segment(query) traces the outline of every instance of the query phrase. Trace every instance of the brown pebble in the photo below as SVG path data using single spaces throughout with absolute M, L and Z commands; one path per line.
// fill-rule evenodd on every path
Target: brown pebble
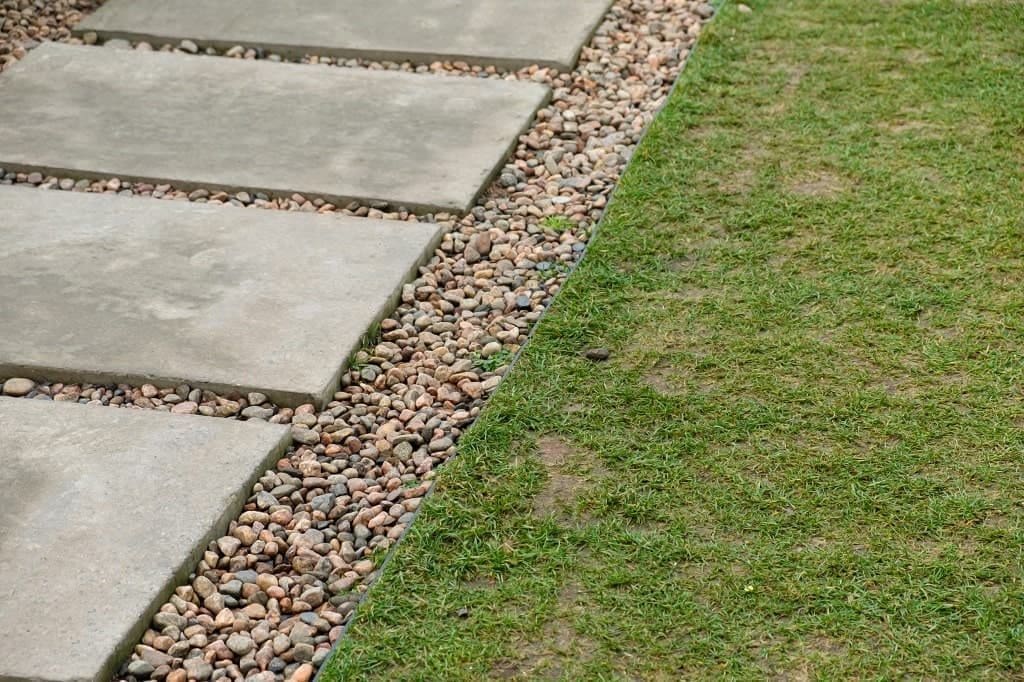
M 309 682 L 314 672 L 314 669 L 312 665 L 308 663 L 302 663 L 293 673 L 289 681 L 290 682 Z

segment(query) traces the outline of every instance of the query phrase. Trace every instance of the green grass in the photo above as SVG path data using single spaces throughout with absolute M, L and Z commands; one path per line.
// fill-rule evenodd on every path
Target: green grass
M 1024 4 L 994 1 L 747 0 L 753 14 L 728 6 L 704 35 L 679 88 L 639 149 L 591 250 L 479 422 L 460 441 L 460 455 L 439 475 L 439 485 L 324 673 L 324 681 L 378 679 L 765 679 L 1017 678 L 1024 669 L 1024 507 L 1024 361 Z M 589 363 L 579 352 L 599 345 L 613 350 L 609 363 Z
M 486 372 L 492 372 L 505 365 L 509 364 L 512 360 L 514 356 L 513 352 L 508 349 L 502 349 L 493 355 L 486 357 L 478 353 L 473 355 L 474 366 L 481 371 Z
M 542 225 L 556 232 L 562 232 L 571 229 L 575 226 L 574 222 L 566 216 L 556 215 L 546 216 L 542 221 Z

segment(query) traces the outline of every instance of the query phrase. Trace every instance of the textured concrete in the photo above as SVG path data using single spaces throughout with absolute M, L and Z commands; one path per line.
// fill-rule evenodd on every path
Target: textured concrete
M 425 63 L 441 59 L 514 68 L 537 64 L 568 70 L 575 65 L 581 46 L 589 39 L 612 0 L 372 0 L 191 0 L 111 0 L 77 27 L 78 33 L 95 32 L 103 37 L 150 41 L 158 44 L 190 39 L 200 45 L 226 49 L 236 45 L 261 47 L 292 58 L 308 54 Z
M 219 391 L 259 391 L 284 404 L 321 402 L 332 394 L 344 365 L 370 327 L 387 313 L 415 268 L 436 244 L 440 231 L 436 225 L 375 220 L 0 186 L 0 376 L 175 385 L 182 382 Z
M 48 43 L 37 48 L 0 77 L 0 167 L 74 176 L 109 177 L 230 190 L 245 189 L 288 195 L 296 192 L 342 204 L 351 200 L 384 201 L 418 210 L 467 210 L 501 165 L 521 132 L 550 91 L 540 84 L 375 71 L 123 50 Z
M 208 543 L 222 534 L 240 509 L 254 482 L 277 458 L 290 440 L 285 426 L 31 400 L 0 398 L 0 498 L 0 680 L 107 680 L 141 635 L 145 625 L 179 580 L 185 578 Z

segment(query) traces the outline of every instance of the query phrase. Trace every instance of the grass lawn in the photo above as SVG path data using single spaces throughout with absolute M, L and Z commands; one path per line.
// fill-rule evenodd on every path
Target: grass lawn
M 596 241 L 484 416 L 460 442 L 460 456 L 441 473 L 438 487 L 323 675 L 322 681 L 380 679 L 764 679 L 1017 678 L 1024 671 L 1024 3 L 998 0 L 748 0 L 750 14 L 729 3 L 704 35 L 676 93 L 636 155 Z M 608 362 L 588 361 L 581 353 L 596 346 L 611 349 Z

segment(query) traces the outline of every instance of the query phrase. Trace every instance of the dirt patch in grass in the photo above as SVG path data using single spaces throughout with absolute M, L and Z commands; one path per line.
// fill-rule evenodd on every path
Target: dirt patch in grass
M 660 394 L 668 396 L 676 396 L 695 391 L 700 394 L 705 394 L 713 392 L 719 387 L 719 383 L 712 377 L 704 373 L 700 373 L 675 366 L 670 362 L 664 359 L 659 361 L 644 375 L 643 380 L 645 384 Z
M 755 188 L 760 170 L 767 155 L 765 148 L 759 143 L 755 141 L 750 141 L 743 148 L 738 157 L 738 164 L 732 172 L 725 173 L 714 178 L 705 176 L 704 181 L 709 185 L 718 189 L 722 193 L 732 195 L 744 195 L 749 193 Z
M 817 235 L 806 231 L 790 236 L 778 242 L 776 253 L 771 256 L 768 263 L 772 268 L 780 268 L 789 263 L 804 257 L 813 258 L 821 245 L 821 238 Z
M 545 623 L 539 636 L 519 643 L 515 646 L 518 656 L 514 659 L 505 659 L 497 662 L 491 672 L 491 679 L 538 680 L 572 679 L 587 662 L 592 659 L 598 647 L 596 642 L 579 632 L 574 623 L 574 616 L 586 604 L 582 589 L 576 582 L 569 582 L 561 591 L 553 610 L 553 617 Z
M 815 635 L 796 643 L 788 643 L 774 637 L 766 646 L 761 647 L 765 657 L 762 664 L 768 679 L 778 682 L 808 682 L 814 679 L 818 679 L 817 672 L 827 662 L 840 659 L 847 655 L 847 647 L 837 639 L 823 635 Z M 790 652 L 788 658 L 781 651 Z
M 816 171 L 802 174 L 792 177 L 787 184 L 787 191 L 798 196 L 822 199 L 832 199 L 846 192 L 851 185 L 850 181 L 834 173 L 826 171 Z
M 497 582 L 492 576 L 482 575 L 476 575 L 463 581 L 460 585 L 461 588 L 472 590 L 486 590 L 491 589 L 497 586 Z
M 726 194 L 745 194 L 750 192 L 754 188 L 757 178 L 757 171 L 755 167 L 748 166 L 739 169 L 732 173 L 726 175 L 720 179 L 717 186 L 720 191 Z
M 917 327 L 925 334 L 946 341 L 954 340 L 962 335 L 962 329 L 945 325 L 936 320 L 936 315 L 931 311 L 925 311 L 916 318 Z
M 765 109 L 767 114 L 776 116 L 785 112 L 794 98 L 802 82 L 810 70 L 810 66 L 806 64 L 780 64 L 781 70 L 786 76 L 786 80 L 777 97 L 776 101 Z
M 653 389 L 659 393 L 664 394 L 673 394 L 678 391 L 673 384 L 676 376 L 676 370 L 665 363 L 659 362 L 644 376 L 644 382 Z
M 930 63 L 934 58 L 923 49 L 906 49 L 900 53 L 903 60 L 912 65 L 918 65 Z
M 553 517 L 562 522 L 568 522 L 575 518 L 585 522 L 591 519 L 585 505 L 578 504 L 587 491 L 607 473 L 595 456 L 582 454 L 560 437 L 548 435 L 539 439 L 537 445 L 537 454 L 544 467 L 547 477 L 545 484 L 533 500 L 533 515 L 538 518 L 546 518 Z
M 794 549 L 798 552 L 819 552 L 829 548 L 832 544 L 828 539 L 818 536 L 813 536 L 806 541 L 806 543 L 799 545 Z
M 669 272 L 680 273 L 690 271 L 716 249 L 724 248 L 728 243 L 729 237 L 727 230 L 719 224 L 705 225 L 701 233 L 686 241 L 684 245 L 686 252 L 681 256 L 665 261 L 665 267 Z
M 894 119 L 896 120 L 879 122 L 877 125 L 879 129 L 885 132 L 897 134 L 910 133 L 914 133 L 919 134 L 926 131 L 935 131 L 935 126 L 928 122 L 919 120 L 907 119 Z

